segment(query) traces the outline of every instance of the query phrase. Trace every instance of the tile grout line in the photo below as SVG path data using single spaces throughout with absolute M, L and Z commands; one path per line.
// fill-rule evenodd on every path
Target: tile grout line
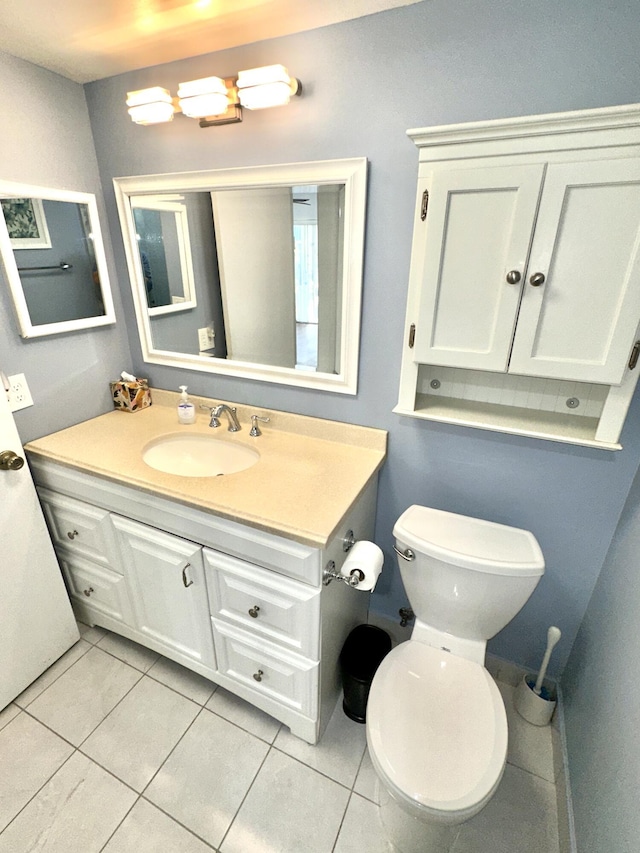
M 339 826 L 333 844 L 331 848 L 331 853 L 334 853 L 337 844 L 341 833 L 348 810 L 355 792 L 352 789 L 349 794 Z
M 0 839 L 4 833 L 14 822 L 19 816 L 40 793 L 53 778 L 70 760 L 78 750 L 74 747 L 73 751 L 69 755 L 51 774 L 36 791 L 3 828 L 0 832 Z
M 75 666 L 94 646 L 94 645 L 85 641 L 89 647 L 71 664 L 62 672 L 49 684 L 36 696 L 24 707 L 18 704 L 17 701 L 23 693 L 29 690 L 38 679 L 36 679 L 17 697 L 13 701 L 20 709 L 24 711 L 65 674 Z M 82 640 L 81 636 L 63 655 L 51 664 L 39 678 L 43 676 L 47 672 L 50 667 L 54 666 Z
M 275 748 L 272 743 L 268 749 L 250 784 L 232 818 L 218 846 L 218 850 L 221 850 L 224 843 L 236 820 L 246 800 L 271 752 Z

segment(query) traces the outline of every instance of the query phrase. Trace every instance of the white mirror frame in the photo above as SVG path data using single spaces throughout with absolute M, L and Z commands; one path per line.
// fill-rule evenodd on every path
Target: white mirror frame
M 147 209 L 174 214 L 178 246 L 181 275 L 184 297 L 181 301 L 157 307 L 148 307 L 149 316 L 163 315 L 191 309 L 196 307 L 197 303 L 187 214 L 184 205 L 176 201 L 166 200 L 158 201 L 151 197 Z
M 123 235 L 125 252 L 131 284 L 143 358 L 145 362 L 340 393 L 357 394 L 366 197 L 367 158 L 345 159 L 217 170 L 115 178 L 113 182 Z M 149 314 L 137 247 L 135 226 L 129 197 L 147 194 L 266 187 L 306 185 L 345 184 L 343 268 L 340 347 L 341 357 L 340 372 L 336 374 L 300 371 L 290 368 L 177 353 L 154 348 Z
M 19 198 L 32 198 L 42 200 L 60 201 L 87 205 L 93 239 L 93 245 L 105 312 L 103 315 L 59 322 L 34 325 L 32 324 L 19 273 L 16 259 L 4 217 L 0 212 L 0 256 L 7 279 L 20 331 L 21 338 L 30 338 L 58 334 L 107 325 L 114 324 L 116 319 L 99 219 L 95 194 L 42 187 L 7 181 L 0 181 L 0 196 L 11 196 Z

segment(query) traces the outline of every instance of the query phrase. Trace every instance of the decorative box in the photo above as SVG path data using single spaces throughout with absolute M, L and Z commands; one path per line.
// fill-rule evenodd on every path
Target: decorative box
M 144 379 L 138 379 L 134 382 L 130 382 L 122 380 L 118 380 L 110 383 L 112 397 L 115 408 L 129 412 L 135 412 L 150 406 L 152 402 L 150 390 L 148 386 L 148 380 Z

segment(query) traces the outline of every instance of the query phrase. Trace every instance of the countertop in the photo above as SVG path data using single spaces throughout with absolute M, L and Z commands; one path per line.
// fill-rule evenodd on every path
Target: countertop
M 382 465 L 386 455 L 387 432 L 382 430 L 241 405 L 236 406 L 242 429 L 237 433 L 228 433 L 226 415 L 221 417 L 222 425 L 214 431 L 209 426 L 209 413 L 198 410 L 196 424 L 179 425 L 176 410 L 179 397 L 177 393 L 152 389 L 153 406 L 133 413 L 116 410 L 28 443 L 25 448 L 31 458 L 47 460 L 163 497 L 315 547 L 324 547 L 345 515 Z M 244 471 L 216 477 L 186 477 L 163 473 L 152 468 L 143 461 L 142 452 L 147 443 L 166 434 L 213 434 L 214 439 L 249 445 L 260 453 L 259 462 Z M 271 423 L 261 424 L 262 436 L 254 438 L 249 435 L 251 413 L 268 416 Z M 190 396 L 197 408 L 202 403 L 212 406 L 222 401 Z

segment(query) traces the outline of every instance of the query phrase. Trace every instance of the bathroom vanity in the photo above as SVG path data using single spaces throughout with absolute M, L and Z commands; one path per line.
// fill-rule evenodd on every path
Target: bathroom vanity
M 175 413 L 177 394 L 153 390 L 154 406 L 136 413 L 115 411 L 30 443 L 26 448 L 47 521 L 77 617 L 91 625 L 98 625 L 148 647 L 212 680 L 285 723 L 295 735 L 315 744 L 335 705 L 340 687 L 338 656 L 348 632 L 367 617 L 368 596 L 339 581 L 323 584 L 323 573 L 332 560 L 339 572 L 350 539 L 370 539 L 373 533 L 378 471 L 386 455 L 385 431 L 259 409 L 271 419 L 259 437 L 249 436 L 250 408 L 239 411 L 242 432 L 230 434 L 225 425 L 211 431 L 207 414 L 201 412 L 195 425 L 178 426 Z M 260 455 L 254 466 L 234 474 L 212 477 L 183 476 L 156 471 L 143 461 L 144 449 L 160 437 L 185 433 L 253 448 Z M 216 402 L 193 397 L 195 404 Z

